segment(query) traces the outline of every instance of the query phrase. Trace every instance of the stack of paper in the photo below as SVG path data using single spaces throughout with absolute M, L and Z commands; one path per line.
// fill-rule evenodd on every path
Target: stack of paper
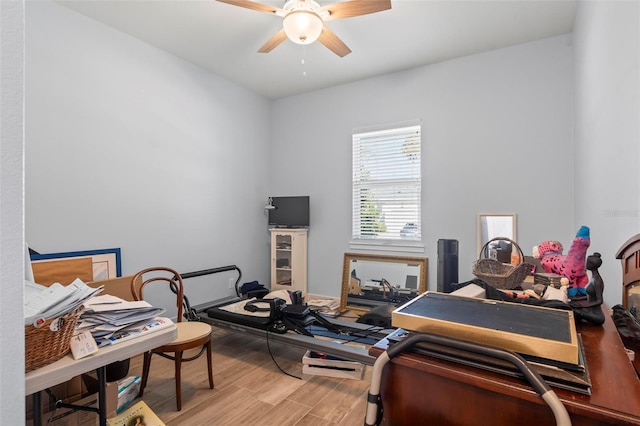
M 112 345 L 127 341 L 131 339 L 137 338 L 147 334 L 155 332 L 173 325 L 173 323 L 169 318 L 163 317 L 155 317 L 148 320 L 137 323 L 123 328 L 115 332 L 108 337 L 102 337 L 95 340 L 99 347 L 108 345 Z
M 80 318 L 77 327 L 77 331 L 90 331 L 99 347 L 125 341 L 151 331 L 155 331 L 173 324 L 168 318 L 157 317 L 163 313 L 164 309 L 155 307 L 144 301 L 127 301 L 111 295 L 103 295 L 90 299 L 85 306 L 85 311 Z
M 57 282 L 48 287 L 35 283 L 29 281 L 25 281 L 24 288 L 24 313 L 25 325 L 29 325 L 36 324 L 42 321 L 67 315 L 73 312 L 81 306 L 89 299 L 101 292 L 103 287 L 94 288 L 87 286 L 81 279 L 77 279 L 65 287 Z
M 311 310 L 318 312 L 322 314 L 334 317 L 340 313 L 340 305 L 338 301 L 334 299 L 312 299 L 307 304 Z

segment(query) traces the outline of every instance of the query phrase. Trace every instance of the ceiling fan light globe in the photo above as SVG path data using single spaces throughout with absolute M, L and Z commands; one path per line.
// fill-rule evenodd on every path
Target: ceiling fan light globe
M 296 10 L 289 13 L 284 17 L 283 24 L 284 31 L 289 39 L 295 43 L 304 45 L 312 43 L 318 39 L 323 28 L 323 21 L 316 13 L 306 10 Z

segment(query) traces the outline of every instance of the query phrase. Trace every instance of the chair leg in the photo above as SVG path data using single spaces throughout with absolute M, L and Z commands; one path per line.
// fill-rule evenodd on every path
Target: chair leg
M 139 393 L 139 397 L 143 397 L 144 390 L 146 386 L 149 374 L 152 354 L 153 353 L 149 351 L 144 353 L 142 378 L 141 385 Z
M 177 411 L 181 411 L 182 406 L 181 399 L 181 367 L 183 351 L 175 352 L 175 377 L 176 397 Z
M 212 362 L 212 344 L 210 339 L 206 345 L 207 349 L 207 358 L 208 368 L 209 382 L 210 388 L 213 389 L 214 387 L 213 375 Z

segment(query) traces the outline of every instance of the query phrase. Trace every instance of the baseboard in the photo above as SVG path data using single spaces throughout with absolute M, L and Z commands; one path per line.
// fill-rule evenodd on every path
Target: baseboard
M 327 296 L 309 293 L 308 292 L 304 300 L 322 299 L 328 299 L 340 301 L 340 298 L 336 297 Z

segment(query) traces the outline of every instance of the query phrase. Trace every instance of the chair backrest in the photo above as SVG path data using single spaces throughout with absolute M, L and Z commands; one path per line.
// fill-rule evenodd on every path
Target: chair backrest
M 184 290 L 182 278 L 178 272 L 168 267 L 152 267 L 143 270 L 134 275 L 131 281 L 131 293 L 135 301 L 144 300 L 144 287 L 151 283 L 163 283 L 167 286 L 169 290 L 176 294 L 177 322 L 181 322 L 183 317 L 183 308 Z

